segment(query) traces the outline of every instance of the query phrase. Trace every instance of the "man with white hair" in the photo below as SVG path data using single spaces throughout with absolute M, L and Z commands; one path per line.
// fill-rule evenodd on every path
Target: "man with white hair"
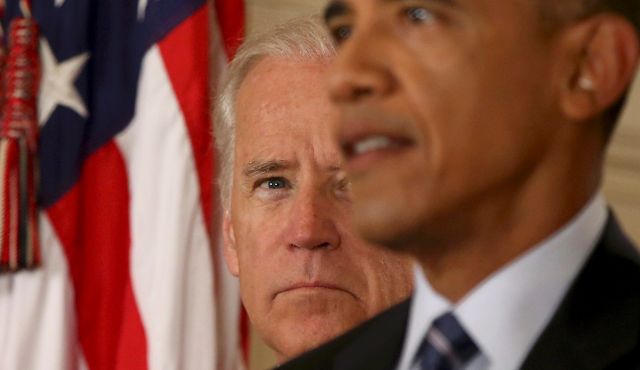
M 215 131 L 220 167 L 220 189 L 224 208 L 223 227 L 225 260 L 231 272 L 240 279 L 241 296 L 250 318 L 259 333 L 282 361 L 329 340 L 408 296 L 411 290 L 412 278 L 409 260 L 364 242 L 355 235 L 350 224 L 351 196 L 339 150 L 332 137 L 336 118 L 324 85 L 325 72 L 335 53 L 331 40 L 318 20 L 302 19 L 280 26 L 244 44 L 231 64 L 224 81 L 216 112 Z

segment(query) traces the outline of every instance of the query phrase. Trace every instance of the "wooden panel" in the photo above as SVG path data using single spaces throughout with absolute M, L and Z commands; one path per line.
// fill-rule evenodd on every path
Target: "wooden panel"
M 274 368 L 277 365 L 275 353 L 260 339 L 254 327 L 252 325 L 251 330 L 251 341 L 250 360 L 249 358 L 250 366 L 250 370 L 262 370 Z
M 617 131 L 614 136 L 608 155 L 606 165 L 604 190 L 607 197 L 627 231 L 635 241 L 640 242 L 640 78 L 637 78 Z
M 247 27 L 249 33 L 260 32 L 274 24 L 280 23 L 288 19 L 298 16 L 316 14 L 320 14 L 326 2 L 325 0 L 247 0 Z

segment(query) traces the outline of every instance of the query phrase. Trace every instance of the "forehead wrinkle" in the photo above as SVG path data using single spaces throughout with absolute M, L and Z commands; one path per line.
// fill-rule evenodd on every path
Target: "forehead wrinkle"
M 266 174 L 284 170 L 291 168 L 292 164 L 288 161 L 282 160 L 268 160 L 266 161 L 252 160 L 245 165 L 243 171 L 244 176 L 249 177 L 254 177 Z

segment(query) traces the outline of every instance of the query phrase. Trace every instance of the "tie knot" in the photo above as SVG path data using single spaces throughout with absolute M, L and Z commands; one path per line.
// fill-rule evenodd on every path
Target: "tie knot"
M 437 318 L 433 323 L 427 334 L 419 352 L 421 368 L 423 370 L 440 370 L 459 369 L 466 364 L 479 352 L 478 348 L 452 313 L 448 312 Z

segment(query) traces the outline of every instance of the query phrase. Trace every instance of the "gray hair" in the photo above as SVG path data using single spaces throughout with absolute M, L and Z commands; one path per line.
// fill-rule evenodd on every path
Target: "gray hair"
M 321 21 L 320 17 L 315 16 L 296 19 L 277 26 L 264 33 L 248 39 L 241 46 L 222 79 L 220 93 L 217 98 L 214 116 L 214 134 L 217 152 L 218 174 L 218 183 L 222 203 L 224 210 L 229 210 L 230 204 L 233 170 L 234 164 L 236 112 L 236 96 L 241 84 L 250 71 L 258 62 L 267 57 L 285 57 L 300 61 L 329 59 L 334 57 L 336 53 L 335 48 L 328 32 Z

